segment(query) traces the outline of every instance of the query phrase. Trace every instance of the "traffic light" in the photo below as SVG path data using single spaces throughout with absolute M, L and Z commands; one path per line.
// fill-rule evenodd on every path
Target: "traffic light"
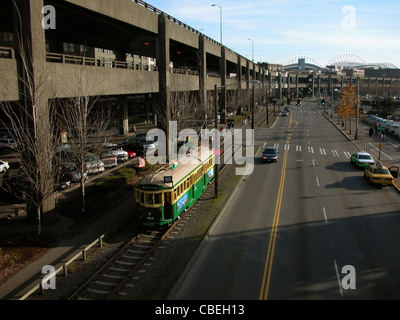
M 297 99 L 297 106 L 300 106 L 301 104 L 301 103 L 300 99 Z
M 324 106 L 325 106 L 325 99 L 322 99 L 321 101 L 321 105 Z

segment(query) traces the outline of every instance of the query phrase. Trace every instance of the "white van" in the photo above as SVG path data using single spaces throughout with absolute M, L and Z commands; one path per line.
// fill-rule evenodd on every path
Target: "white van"
M 399 132 L 400 128 L 400 124 L 399 122 L 396 122 L 392 123 L 389 127 L 388 132 L 392 134 L 397 134 Z

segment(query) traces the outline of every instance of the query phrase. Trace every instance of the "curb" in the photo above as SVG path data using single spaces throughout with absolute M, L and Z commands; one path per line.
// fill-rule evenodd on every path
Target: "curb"
M 357 145 L 353 143 L 353 139 L 350 138 L 341 128 L 331 121 L 331 120 L 326 114 L 322 112 L 322 113 L 326 119 L 340 131 L 354 146 L 356 149 L 360 151 L 359 147 Z M 400 194 L 400 188 L 394 183 L 392 185 Z

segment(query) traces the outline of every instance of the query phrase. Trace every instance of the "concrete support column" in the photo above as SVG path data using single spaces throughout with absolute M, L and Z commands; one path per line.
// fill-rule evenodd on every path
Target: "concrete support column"
M 120 134 L 127 135 L 129 131 L 128 107 L 127 95 L 120 95 L 122 96 L 118 96 L 118 107 L 117 105 L 118 111 L 117 109 L 118 117 L 118 130 Z
M 237 99 L 240 103 L 236 106 L 237 108 L 236 110 L 238 113 L 239 109 L 241 113 L 242 112 L 243 104 L 243 95 L 241 83 L 243 81 L 242 68 L 242 64 L 241 66 L 242 60 L 241 58 L 238 54 L 237 59 L 237 63 L 236 70 L 238 77 L 238 83 L 237 95 Z
M 203 119 L 201 119 L 205 121 L 205 127 L 207 124 L 207 118 L 209 113 L 207 109 L 208 107 L 207 95 L 207 91 L 205 85 L 206 80 L 207 76 L 206 55 L 205 44 L 204 42 L 205 40 L 203 35 L 199 35 L 199 48 L 197 51 L 198 64 L 199 74 L 199 96 L 200 108 L 203 114 Z
M 246 94 L 245 94 L 247 101 L 245 102 L 248 107 L 247 106 L 247 111 L 251 111 L 250 106 L 249 104 L 248 106 L 248 97 L 250 97 L 250 85 L 248 81 L 250 80 L 250 63 L 247 59 L 246 61 L 246 72 L 245 76 L 246 86 Z
M 37 177 L 47 177 L 40 179 L 42 194 L 51 194 L 53 190 L 53 178 L 48 177 L 48 166 L 52 160 L 47 157 L 49 148 L 52 146 L 52 138 L 49 134 L 49 107 L 48 103 L 50 87 L 43 85 L 47 79 L 46 57 L 45 31 L 42 27 L 43 14 L 42 9 L 44 5 L 43 0 L 15 0 L 16 6 L 13 6 L 16 30 L 16 39 L 17 43 L 23 38 L 22 46 L 19 46 L 20 52 L 25 58 L 25 64 L 21 64 L 19 72 L 23 80 L 21 85 L 22 95 L 21 103 L 27 112 L 31 115 L 33 120 L 29 120 L 24 124 L 32 130 L 35 128 L 36 139 L 32 138 L 35 144 L 35 155 L 32 154 L 32 150 L 25 150 L 23 157 L 29 157 L 28 162 L 36 159 L 33 165 L 36 166 Z M 55 207 L 55 198 L 49 195 L 42 204 L 41 215 L 37 215 L 36 204 L 32 203 L 32 210 L 28 210 L 28 216 L 37 219 L 40 233 L 41 222 Z M 45 181 L 42 179 L 51 179 L 51 181 Z M 28 83 L 29 88 L 24 85 Z
M 167 21 L 164 15 L 159 15 L 158 19 L 159 35 L 158 33 L 156 55 L 159 73 L 159 90 L 157 111 L 158 115 L 157 118 L 159 122 L 158 127 L 166 133 L 167 142 L 166 148 L 167 154 L 172 154 L 171 146 L 169 144 L 169 122 L 171 118 L 170 79 L 170 72 L 169 68 L 170 58 L 170 42 Z
M 127 135 L 129 130 L 128 109 L 128 107 L 127 96 L 118 96 L 118 108 L 117 112 L 118 116 L 118 131 L 120 134 Z M 116 54 L 116 60 L 119 61 L 126 61 L 126 52 L 122 49 L 123 50 L 119 50 Z
M 296 74 L 296 99 L 300 98 L 299 97 L 299 76 L 300 75 Z
M 221 110 L 220 115 L 220 123 L 225 125 L 226 121 L 226 105 L 227 99 L 226 88 L 222 88 L 220 92 L 220 98 L 219 105 Z M 226 48 L 223 46 L 221 46 L 221 53 L 220 66 L 221 86 L 225 86 L 226 84 L 226 72 L 227 74 L 226 65 L 227 67 L 226 60 Z

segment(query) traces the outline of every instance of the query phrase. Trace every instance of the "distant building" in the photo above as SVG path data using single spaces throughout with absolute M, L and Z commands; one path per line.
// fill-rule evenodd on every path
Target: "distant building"
M 365 69 L 365 76 L 368 77 L 375 77 L 394 78 L 400 78 L 400 69 L 385 68 L 383 69 L 380 68 L 374 69 L 375 68 Z
M 343 71 L 347 76 L 358 77 L 364 77 L 365 75 L 365 70 L 354 68 L 350 68 L 348 69 L 344 69 Z

